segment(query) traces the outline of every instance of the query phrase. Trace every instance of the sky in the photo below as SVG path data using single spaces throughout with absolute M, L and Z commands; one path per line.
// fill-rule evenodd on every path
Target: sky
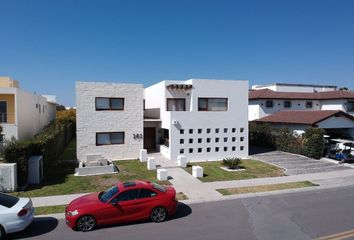
M 249 84 L 292 83 L 325 84 L 354 89 L 354 0 L 249 0 L 245 1 L 229 0 L 96 0 L 0 0 L 0 76 L 9 76 L 19 81 L 21 88 L 35 93 L 56 95 L 59 103 L 68 106 L 75 106 L 75 81 L 86 81 L 140 83 L 149 86 L 162 80 L 183 80 L 194 78 L 249 80 Z

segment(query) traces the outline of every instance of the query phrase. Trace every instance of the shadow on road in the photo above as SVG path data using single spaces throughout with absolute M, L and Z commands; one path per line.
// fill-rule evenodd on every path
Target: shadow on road
M 48 217 L 35 217 L 33 221 L 24 231 L 8 235 L 8 239 L 22 239 L 39 236 L 48 233 L 52 231 L 56 228 L 58 224 L 58 220 L 56 218 Z
M 249 155 L 264 153 L 270 152 L 275 150 L 270 148 L 265 147 L 252 145 L 250 143 L 249 148 Z

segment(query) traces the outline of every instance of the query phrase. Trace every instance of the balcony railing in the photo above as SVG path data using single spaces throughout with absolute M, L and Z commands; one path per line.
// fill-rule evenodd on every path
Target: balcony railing
M 3 113 L 0 112 L 0 123 L 14 123 L 14 113 L 5 113 L 1 112 Z

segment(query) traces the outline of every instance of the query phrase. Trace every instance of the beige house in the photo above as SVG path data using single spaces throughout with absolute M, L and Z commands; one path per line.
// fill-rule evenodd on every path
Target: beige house
M 7 139 L 8 140 L 14 139 L 19 140 L 24 140 L 32 138 L 37 133 L 42 130 L 44 126 L 48 125 L 51 121 L 55 119 L 56 109 L 56 103 L 52 101 L 48 101 L 47 98 L 40 95 L 28 92 L 20 89 L 19 82 L 8 77 L 0 77 L 0 125 L 3 127 L 0 144 L 2 147 L 3 140 Z

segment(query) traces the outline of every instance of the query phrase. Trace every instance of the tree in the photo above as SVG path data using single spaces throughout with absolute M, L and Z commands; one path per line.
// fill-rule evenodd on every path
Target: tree
M 323 129 L 315 128 L 308 128 L 303 135 L 304 140 L 303 147 L 304 154 L 309 157 L 310 157 L 318 159 L 322 157 L 323 155 L 324 148 L 325 148 L 323 136 L 324 136 L 325 132 Z

